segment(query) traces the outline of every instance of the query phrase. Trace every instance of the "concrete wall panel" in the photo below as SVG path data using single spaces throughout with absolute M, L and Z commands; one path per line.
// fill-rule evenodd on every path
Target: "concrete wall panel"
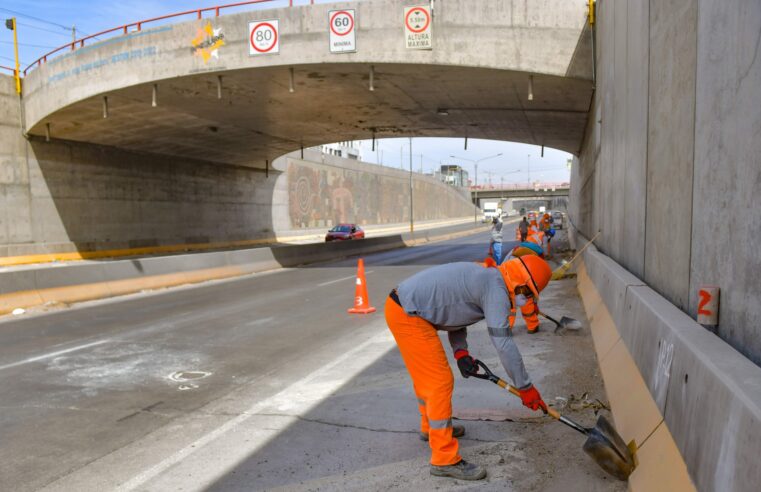
M 761 100 L 761 2 L 749 0 L 733 0 L 724 2 L 701 1 L 698 20 L 700 35 L 698 41 L 694 200 L 689 314 L 697 315 L 698 290 L 701 285 L 717 285 L 721 290 L 718 334 L 761 366 L 761 283 L 759 279 L 761 260 L 758 250 L 761 238 L 761 112 L 758 105 Z
M 690 269 L 689 246 L 691 237 L 695 87 L 697 0 L 666 0 L 651 2 L 650 7 L 649 112 L 647 187 L 646 251 L 644 277 L 649 284 L 682 309 L 687 306 Z
M 648 107 L 648 66 L 649 44 L 649 8 L 647 2 L 628 1 L 625 21 L 627 30 L 626 53 L 625 95 L 620 100 L 625 99 L 625 111 L 621 114 L 626 130 L 623 136 L 625 160 L 623 181 L 624 189 L 624 219 L 620 221 L 623 228 L 622 261 L 632 273 L 640 277 L 644 276 L 645 240 L 646 191 Z
M 627 184 L 625 179 L 627 167 L 626 156 L 627 114 L 626 110 L 629 81 L 627 61 L 628 19 L 627 5 L 623 2 L 615 2 L 613 8 L 613 40 L 612 44 L 613 56 L 613 78 L 609 83 L 612 87 L 612 106 L 609 110 L 609 119 L 610 131 L 605 133 L 605 140 L 603 144 L 611 147 L 610 158 L 602 164 L 610 169 L 609 178 L 603 185 L 609 189 L 610 199 L 607 205 L 606 215 L 608 219 L 603 234 L 606 238 L 606 253 L 617 261 L 625 262 L 624 251 L 625 238 L 624 236 L 626 220 L 620 219 L 627 216 L 626 188 Z
M 599 199 L 595 204 L 597 219 L 597 228 L 602 231 L 598 244 L 601 250 L 615 254 L 615 245 L 614 222 L 620 219 L 612 214 L 614 203 L 621 197 L 615 193 L 614 176 L 614 165 L 615 118 L 616 106 L 614 86 L 615 82 L 615 18 L 614 13 L 619 4 L 610 0 L 600 4 L 598 13 L 599 25 L 599 34 L 601 41 L 598 45 L 600 52 L 600 63 L 598 67 L 598 80 L 597 84 L 601 108 L 601 116 L 599 165 L 596 174 L 596 194 Z

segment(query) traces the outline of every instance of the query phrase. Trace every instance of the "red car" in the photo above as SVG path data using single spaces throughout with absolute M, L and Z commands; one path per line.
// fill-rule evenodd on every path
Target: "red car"
M 355 224 L 339 224 L 330 229 L 325 238 L 325 242 L 334 241 L 358 239 L 362 239 L 365 237 L 365 233 L 360 227 Z

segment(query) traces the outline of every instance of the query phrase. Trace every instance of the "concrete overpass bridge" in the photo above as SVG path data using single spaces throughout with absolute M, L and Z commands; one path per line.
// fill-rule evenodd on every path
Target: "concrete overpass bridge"
M 554 185 L 531 187 L 523 185 L 496 187 L 481 187 L 477 188 L 471 187 L 470 192 L 473 199 L 502 199 L 507 198 L 511 199 L 520 198 L 569 197 L 570 187 L 567 183 L 565 186 L 552 186 Z
M 209 17 L 154 27 L 148 21 L 118 30 L 115 36 L 101 42 L 83 41 L 30 67 L 24 81 L 24 123 L 29 136 L 91 143 L 137 151 L 195 158 L 202 156 L 215 162 L 260 168 L 277 157 L 300 148 L 342 140 L 409 136 L 486 138 L 542 145 L 579 153 L 593 90 L 591 47 L 584 0 L 435 2 L 432 16 L 433 50 L 411 50 L 404 45 L 404 0 L 374 0 L 254 11 L 224 15 L 225 10 L 212 10 Z M 328 50 L 329 29 L 328 10 L 356 9 L 357 52 L 334 54 Z M 249 22 L 275 19 L 279 24 L 279 54 L 251 56 Z M 214 50 L 204 54 L 205 42 Z

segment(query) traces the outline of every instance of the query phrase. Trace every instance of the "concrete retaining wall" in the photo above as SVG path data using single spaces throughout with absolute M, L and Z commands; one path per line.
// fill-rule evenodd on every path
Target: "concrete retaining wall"
M 337 220 L 355 221 L 365 224 L 383 224 L 409 221 L 409 177 L 406 172 L 334 158 L 323 163 L 319 153 L 310 154 L 311 162 L 290 157 L 281 159 L 267 174 L 264 170 L 220 164 L 209 153 L 208 160 L 179 158 L 126 151 L 108 147 L 56 140 L 26 139 L 21 135 L 19 105 L 10 76 L 0 75 L 0 216 L 0 258 L 71 252 L 109 252 L 121 255 L 180 250 L 187 246 L 195 250 L 271 241 L 277 237 L 300 233 L 302 227 L 325 227 Z M 415 221 L 471 216 L 474 210 L 468 199 L 443 183 L 415 173 Z M 308 220 L 296 213 L 302 205 L 306 207 Z
M 716 284 L 721 290 L 718 335 L 757 364 L 761 364 L 761 295 L 761 257 L 756 250 L 761 238 L 761 113 L 756 109 L 761 98 L 761 4 L 756 0 L 732 0 L 723 3 L 704 0 L 646 2 L 599 0 L 596 33 L 597 88 L 582 151 L 572 170 L 571 217 L 587 237 L 603 231 L 596 244 L 606 254 L 694 319 L 697 314 L 699 286 Z
M 410 199 L 409 172 L 336 157 L 307 150 L 301 160 L 297 151 L 285 157 L 285 163 L 276 161 L 275 167 L 283 169 L 287 178 L 279 184 L 287 186 L 288 217 L 279 219 L 276 223 L 288 223 L 293 231 L 303 228 L 328 227 L 343 222 L 357 223 L 361 225 L 399 223 L 408 222 L 410 215 Z M 472 216 L 475 208 L 466 194 L 450 186 L 442 186 L 441 182 L 431 177 L 413 173 L 413 202 L 414 220 L 420 221 Z
M 472 234 L 488 227 L 469 224 L 458 226 L 361 240 L 259 248 L 102 262 L 72 263 L 0 272 L 0 314 L 6 314 L 17 308 L 26 308 L 51 303 L 69 303 L 109 297 L 153 289 L 237 276 L 280 268 L 340 259 L 348 256 L 361 255 Z
M 724 341 L 707 331 L 666 299 L 592 245 L 583 253 L 583 262 L 578 269 L 578 285 L 591 324 L 596 351 L 618 430 L 627 442 L 633 439 L 639 448 L 637 455 L 639 465 L 630 479 L 631 490 L 687 490 L 695 486 L 702 491 L 753 491 L 761 481 L 761 468 L 756 466 L 761 448 L 761 369 Z M 577 238 L 577 245 L 586 242 L 586 238 Z
M 679 490 L 692 484 L 700 490 L 758 490 L 761 470 L 756 464 L 761 447 L 761 292 L 761 258 L 756 250 L 761 238 L 761 204 L 758 191 L 761 180 L 761 74 L 761 3 L 755 0 L 622 1 L 598 0 L 596 39 L 596 90 L 583 148 L 572 169 L 570 216 L 577 228 L 588 238 L 601 231 L 579 270 L 579 285 L 592 325 L 598 357 L 618 426 L 625 439 L 635 439 L 640 447 L 640 466 L 631 479 L 632 490 Z M 707 284 L 721 287 L 718 337 L 695 322 L 699 287 Z

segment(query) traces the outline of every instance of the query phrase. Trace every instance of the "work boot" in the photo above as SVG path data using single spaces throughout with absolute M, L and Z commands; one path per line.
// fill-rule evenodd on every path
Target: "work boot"
M 453 430 L 452 435 L 456 438 L 461 437 L 465 434 L 465 430 L 464 426 L 455 423 L 452 427 Z M 429 437 L 428 433 L 421 432 L 419 437 L 423 441 L 428 441 Z
M 530 334 L 535 334 L 539 332 L 539 326 L 538 326 L 533 329 L 527 329 L 527 333 Z
M 469 463 L 463 459 L 456 464 L 443 466 L 431 465 L 430 470 L 431 475 L 443 477 L 449 477 L 464 480 L 480 480 L 486 477 L 487 473 L 485 468 L 475 464 Z

